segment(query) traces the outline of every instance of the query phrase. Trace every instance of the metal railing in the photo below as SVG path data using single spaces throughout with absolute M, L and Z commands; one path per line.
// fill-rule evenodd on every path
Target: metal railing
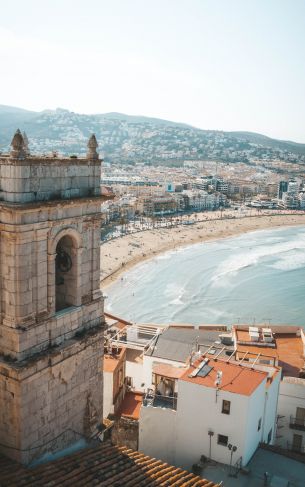
M 176 410 L 177 408 L 177 396 L 163 396 L 158 394 L 153 391 L 149 390 L 144 396 L 143 399 L 143 403 L 142 403 L 144 407 L 152 406 L 153 407 L 164 408 Z
M 305 419 L 297 418 L 290 416 L 289 427 L 292 429 L 300 430 L 305 431 Z

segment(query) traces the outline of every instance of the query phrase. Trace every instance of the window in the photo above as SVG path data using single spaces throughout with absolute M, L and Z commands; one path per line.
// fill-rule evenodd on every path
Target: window
M 305 408 L 297 407 L 296 409 L 296 413 L 295 424 L 302 427 L 305 425 Z
M 219 434 L 218 433 L 218 438 L 217 443 L 220 445 L 227 446 L 228 442 L 228 436 L 223 435 Z
M 224 400 L 222 402 L 222 413 L 225 414 L 230 414 L 230 403 L 231 405 L 230 401 Z
M 262 422 L 262 418 L 260 418 L 258 422 L 258 426 L 257 431 L 260 431 Z
M 303 439 L 302 435 L 294 434 L 293 437 L 292 450 L 295 451 L 299 452 L 302 451 L 302 439 Z
M 272 429 L 271 429 L 268 434 L 267 444 L 268 442 L 268 445 L 271 441 L 272 437 Z

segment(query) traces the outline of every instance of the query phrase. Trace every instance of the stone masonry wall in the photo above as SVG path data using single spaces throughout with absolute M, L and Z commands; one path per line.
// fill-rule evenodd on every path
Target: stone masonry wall
M 85 159 L 65 159 L 32 157 L 28 157 L 24 161 L 7 158 L 0 158 L 0 199 L 7 202 L 20 203 L 25 203 L 37 201 L 42 201 L 67 199 L 98 195 L 100 194 L 100 168 L 101 160 L 89 161 Z
M 103 330 L 101 329 L 94 333 L 72 341 L 68 346 L 56 350 L 31 362 L 21 365 L 0 363 L 0 409 L 2 417 L 0 421 L 0 451 L 26 464 L 52 448 L 52 440 L 56 439 L 54 449 L 62 449 L 70 443 L 72 438 L 76 441 L 80 438 L 75 433 L 88 437 L 93 432 L 95 424 L 102 420 L 102 374 Z
M 77 328 L 94 326 L 103 312 L 103 304 L 99 288 L 100 272 L 99 254 L 100 250 L 100 232 L 99 203 L 89 201 L 71 205 L 66 208 L 64 204 L 57 205 L 56 212 L 53 207 L 40 209 L 35 208 L 31 211 L 10 209 L 18 223 L 0 223 L 0 255 L 1 277 L 0 283 L 2 324 L 0 328 L 0 353 L 22 360 L 28 355 L 47 348 L 55 339 L 57 343 L 69 337 L 69 332 L 74 333 Z M 55 304 L 56 297 L 55 274 L 56 242 L 64 234 L 70 235 L 76 241 L 74 270 L 75 274 L 75 309 L 70 308 L 71 318 L 67 317 L 65 311 L 56 313 Z M 25 218 L 42 219 L 42 212 L 45 220 L 37 223 L 24 223 Z M 8 211 L 3 209 L 0 213 L 3 222 Z M 95 309 L 88 307 L 89 303 L 94 303 Z M 100 303 L 95 303 L 98 298 Z
M 111 430 L 111 439 L 114 444 L 120 446 L 124 445 L 134 450 L 138 450 L 139 425 L 138 421 L 122 417 L 115 420 L 114 424 Z
M 104 320 L 103 298 L 100 288 L 100 204 L 104 198 L 100 196 L 100 180 L 101 162 L 96 151 L 97 143 L 94 134 L 89 139 L 87 159 L 65 159 L 30 156 L 21 134 L 18 130 L 13 137 L 10 156 L 0 156 L 0 451 L 20 462 L 28 463 L 47 452 L 60 450 L 80 439 L 80 435 L 90 436 L 102 419 L 103 398 L 102 383 L 103 328 Z

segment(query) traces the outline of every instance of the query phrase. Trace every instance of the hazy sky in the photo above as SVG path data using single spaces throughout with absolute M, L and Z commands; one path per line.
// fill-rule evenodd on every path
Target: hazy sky
M 0 103 L 36 110 L 60 107 L 83 113 L 102 113 L 112 111 L 158 117 L 188 123 L 204 129 L 235 130 L 249 130 L 280 138 L 305 142 L 305 0 L 14 0 L 0 0 Z

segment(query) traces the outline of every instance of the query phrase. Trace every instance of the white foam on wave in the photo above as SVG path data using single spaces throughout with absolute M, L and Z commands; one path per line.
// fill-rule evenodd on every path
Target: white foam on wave
M 298 251 L 298 252 L 289 253 L 286 255 L 281 256 L 281 258 L 275 263 L 271 265 L 271 267 L 279 270 L 288 271 L 296 270 L 304 267 L 305 265 L 305 249 L 303 249 L 303 252 Z
M 182 304 L 181 300 L 183 296 L 184 292 L 184 286 L 180 286 L 176 283 L 170 283 L 172 282 L 168 283 L 164 291 L 164 296 L 169 300 L 170 304 L 177 304 L 173 301 L 177 301 L 178 304 Z
M 174 253 L 174 251 L 170 251 L 166 252 L 167 253 L 157 255 L 154 259 L 156 261 L 163 260 L 161 261 L 165 260 L 169 260 L 172 256 Z
M 169 305 L 182 305 L 183 303 L 182 298 L 181 300 L 182 296 L 178 296 L 177 298 L 169 302 Z
M 214 287 L 221 287 L 228 284 L 228 278 L 235 276 L 242 270 L 248 267 L 256 265 L 258 262 L 267 257 L 275 257 L 279 255 L 283 265 L 284 258 L 281 256 L 283 254 L 297 250 L 304 250 L 304 260 L 305 258 L 305 234 L 299 234 L 298 238 L 288 242 L 284 242 L 256 247 L 240 254 L 232 256 L 219 265 L 215 273 L 211 279 L 212 285 Z M 290 259 L 290 265 L 292 262 L 291 257 Z M 301 259 L 299 264 L 301 266 Z

